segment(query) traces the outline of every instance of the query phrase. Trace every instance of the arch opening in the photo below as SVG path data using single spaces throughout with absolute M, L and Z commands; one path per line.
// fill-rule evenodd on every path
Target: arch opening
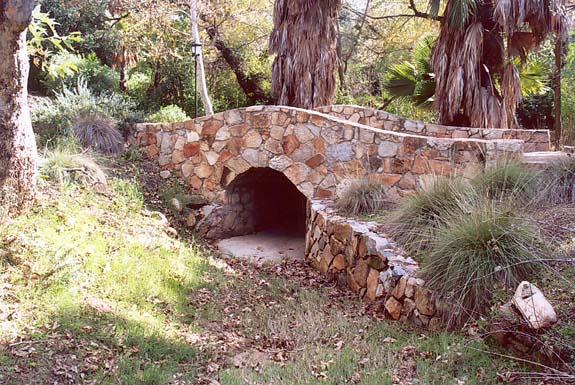
M 232 205 L 236 213 L 245 227 L 244 233 L 268 231 L 292 235 L 304 236 L 306 228 L 306 209 L 307 199 L 284 174 L 270 168 L 252 168 L 238 176 L 226 187 L 226 198 L 227 204 Z
M 227 254 L 242 258 L 271 261 L 286 258 L 303 259 L 305 250 L 306 217 L 307 199 L 287 177 L 282 173 L 269 168 L 252 168 L 238 176 L 226 187 L 226 200 L 227 214 L 222 226 L 231 237 L 218 242 L 219 249 Z

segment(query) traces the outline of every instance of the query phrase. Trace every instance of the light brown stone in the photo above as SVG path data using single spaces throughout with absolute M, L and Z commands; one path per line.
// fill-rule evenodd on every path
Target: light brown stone
M 203 136 L 215 136 L 218 130 L 223 126 L 223 122 L 219 120 L 212 119 L 205 122 L 204 123 L 202 127 L 202 131 L 201 131 Z
M 201 164 L 194 169 L 194 174 L 200 178 L 204 179 L 209 177 L 213 172 L 213 168 L 207 164 Z
M 262 142 L 262 138 L 259 132 L 252 130 L 247 133 L 244 137 L 244 139 L 243 146 L 249 148 L 259 148 Z
M 358 261 L 354 269 L 353 274 L 355 282 L 361 287 L 366 287 L 367 285 L 367 280 L 370 268 L 369 267 L 367 261 L 366 261 L 362 259 Z
M 406 276 L 402 276 L 399 280 L 392 292 L 391 294 L 397 299 L 401 299 L 403 298 L 405 294 L 405 290 L 407 283 L 408 278 Z
M 417 286 L 415 289 L 415 302 L 417 310 L 422 314 L 428 316 L 433 316 L 435 313 L 435 304 L 431 292 L 428 290 Z
M 295 185 L 298 185 L 306 180 L 307 175 L 310 169 L 305 165 L 300 163 L 296 163 L 291 166 L 284 171 L 284 175 Z
M 343 271 L 346 267 L 345 257 L 341 254 L 338 254 L 333 260 L 333 261 L 331 266 L 333 270 L 338 271 Z
M 196 142 L 192 143 L 189 143 L 184 145 L 183 150 L 183 154 L 185 158 L 189 158 L 197 155 L 200 151 L 200 143 Z
M 311 168 L 315 168 L 319 166 L 325 161 L 325 157 L 321 154 L 316 154 L 316 155 L 306 161 L 306 165 L 307 165 Z
M 367 293 L 366 291 L 367 296 L 370 301 L 375 302 L 377 298 L 377 290 L 379 283 L 379 271 L 378 271 L 374 269 L 370 269 L 367 279 Z
M 191 176 L 189 180 L 189 186 L 194 190 L 200 190 L 202 186 L 202 180 L 196 176 L 194 175 L 195 176 Z
M 300 144 L 295 135 L 288 135 L 284 137 L 282 141 L 282 145 L 285 155 L 291 155 L 300 145 Z
M 232 136 L 237 137 L 242 137 L 247 133 L 250 128 L 251 127 L 246 124 L 237 124 L 239 125 L 230 126 L 228 130 Z
M 385 304 L 385 308 L 392 319 L 397 320 L 400 318 L 402 309 L 402 304 L 398 300 L 393 297 L 389 297 Z

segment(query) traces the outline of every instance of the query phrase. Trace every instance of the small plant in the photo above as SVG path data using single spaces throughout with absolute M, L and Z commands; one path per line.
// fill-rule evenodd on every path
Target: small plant
M 458 325 L 470 318 L 485 314 L 492 303 L 494 293 L 498 287 L 513 287 L 523 280 L 531 278 L 542 265 L 541 260 L 545 257 L 547 249 L 538 230 L 527 221 L 519 216 L 511 206 L 502 205 L 489 199 L 480 202 L 466 215 L 450 215 L 438 229 L 422 266 L 421 276 L 426 280 L 426 285 L 443 297 L 444 301 L 451 304 L 450 319 L 452 324 Z
M 117 128 L 115 122 L 111 119 L 105 116 L 89 112 L 91 113 L 84 113 L 75 118 L 73 124 L 73 130 L 76 137 L 83 146 L 105 154 L 117 154 L 121 152 L 123 148 L 124 140 L 122 134 Z
M 547 201 L 556 204 L 575 204 L 575 157 L 568 157 L 552 164 L 546 169 L 541 180 L 540 193 L 542 198 Z
M 106 176 L 102 169 L 88 153 L 79 154 L 70 152 L 70 149 L 63 146 L 59 146 L 54 149 L 49 151 L 41 163 L 40 170 L 41 176 L 45 179 L 61 185 L 76 183 L 87 186 L 96 184 L 105 185 L 107 184 Z
M 154 123 L 170 123 L 181 122 L 186 121 L 191 119 L 179 106 L 175 105 L 169 105 L 164 107 L 163 107 L 158 111 L 148 116 L 147 121 Z
M 536 183 L 537 174 L 516 161 L 506 160 L 499 163 L 493 167 L 485 170 L 475 178 L 473 182 L 477 189 L 490 198 L 499 200 L 510 199 L 528 200 L 534 196 Z
M 124 153 L 123 158 L 127 161 L 138 162 L 142 160 L 143 156 L 143 155 L 139 148 L 134 146 L 130 146 Z
M 390 202 L 386 195 L 386 187 L 380 183 L 364 179 L 353 181 L 338 200 L 336 204 L 338 209 L 348 214 L 356 216 L 372 214 L 385 208 Z
M 413 255 L 417 255 L 427 248 L 438 227 L 442 225 L 447 217 L 451 215 L 464 214 L 467 208 L 476 197 L 476 193 L 470 185 L 461 178 L 433 178 L 429 183 L 421 188 L 415 196 L 404 198 L 399 207 L 390 217 L 389 230 L 394 239 L 402 245 L 406 251 Z

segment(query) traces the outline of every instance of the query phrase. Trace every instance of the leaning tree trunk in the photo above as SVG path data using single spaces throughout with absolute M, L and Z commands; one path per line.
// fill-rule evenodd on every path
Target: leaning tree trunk
M 195 73 L 196 79 L 200 84 L 200 92 L 206 115 L 212 115 L 214 114 L 211 100 L 208 92 L 202 51 L 200 50 L 195 59 L 197 63 L 197 73 Z M 198 19 L 197 0 L 190 0 L 191 24 L 193 41 L 197 47 L 201 46 L 201 42 L 198 29 Z
M 33 201 L 35 191 L 36 161 L 37 156 L 35 139 L 32 129 L 27 97 L 27 83 L 29 68 L 26 46 L 26 29 L 30 22 L 32 11 L 36 2 L 32 0 L 0 0 L 0 63 L 0 219 L 5 214 L 12 215 L 30 207 Z
M 277 55 L 273 64 L 272 85 L 272 93 L 276 104 L 310 109 L 319 106 L 332 104 L 335 95 L 336 83 L 335 73 L 338 67 L 337 44 L 338 46 L 337 19 L 342 0 L 276 0 L 274 11 L 274 29 L 270 38 L 270 52 Z

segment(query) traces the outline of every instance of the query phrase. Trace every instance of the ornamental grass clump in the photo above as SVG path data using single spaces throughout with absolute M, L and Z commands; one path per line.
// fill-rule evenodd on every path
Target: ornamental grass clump
M 426 281 L 426 285 L 441 297 L 444 302 L 450 304 L 449 322 L 453 325 L 461 325 L 468 319 L 486 314 L 493 302 L 494 294 L 498 288 L 514 287 L 523 280 L 532 279 L 534 274 L 542 267 L 547 251 L 546 245 L 538 229 L 518 214 L 512 206 L 502 204 L 492 200 L 486 199 L 479 203 L 466 215 L 450 215 L 436 233 L 422 266 L 421 277 Z
M 40 163 L 40 176 L 44 179 L 60 185 L 77 184 L 85 186 L 100 185 L 107 185 L 107 178 L 105 173 L 92 156 L 88 153 L 75 153 L 73 149 L 62 146 L 59 146 L 49 151 Z
M 423 251 L 427 249 L 437 230 L 445 221 L 449 215 L 463 215 L 476 197 L 475 191 L 466 181 L 460 178 L 446 178 L 438 177 L 433 179 L 419 190 L 416 195 L 405 198 L 400 204 L 398 209 L 389 217 L 389 231 L 396 241 L 402 245 L 405 250 L 413 256 L 421 256 Z
M 524 165 L 512 160 L 506 160 L 500 162 L 493 167 L 485 170 L 473 179 L 473 183 L 476 189 L 483 194 L 492 199 L 501 200 L 512 200 L 526 202 L 533 198 L 536 193 L 537 177 L 537 173 L 528 169 Z
M 342 194 L 336 203 L 337 208 L 344 213 L 355 216 L 367 215 L 376 213 L 385 208 L 390 202 L 386 195 L 386 187 L 380 183 L 374 181 L 370 181 L 366 179 L 360 179 L 352 182 L 346 190 Z
M 123 150 L 124 140 L 122 133 L 118 129 L 115 122 L 111 119 L 96 113 L 89 112 L 81 115 L 74 119 L 73 126 L 73 132 L 81 144 L 96 151 L 106 154 L 118 154 Z
M 555 162 L 546 168 L 541 179 L 540 188 L 540 198 L 548 202 L 555 204 L 565 204 L 570 205 L 575 204 L 575 157 L 571 156 Z

